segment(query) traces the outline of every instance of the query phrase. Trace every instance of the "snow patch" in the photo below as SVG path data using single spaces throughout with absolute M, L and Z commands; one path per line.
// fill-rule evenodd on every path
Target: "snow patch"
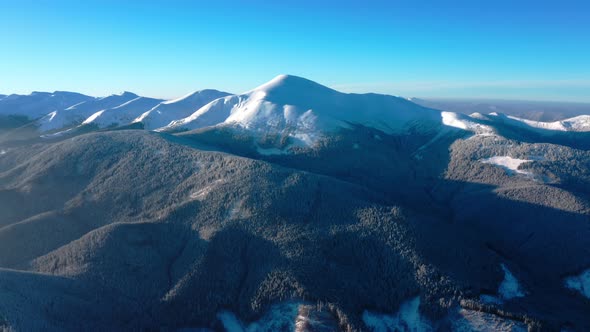
M 481 120 L 476 116 L 474 117 L 452 112 L 441 112 L 442 122 L 445 126 L 453 127 L 472 132 L 477 136 L 490 136 L 495 135 L 495 131 L 492 127 L 477 122 L 477 120 Z M 475 116 L 478 113 L 474 113 Z
M 517 279 L 509 270 L 504 264 L 501 264 L 501 267 L 504 273 L 504 278 L 498 288 L 498 296 L 490 295 L 481 295 L 480 300 L 485 303 L 498 304 L 503 304 L 504 301 L 526 296 Z
M 230 205 L 227 211 L 228 217 L 230 219 L 241 219 L 250 217 L 251 215 L 250 211 L 245 207 L 245 202 L 242 198 L 242 200 L 236 201 L 230 204 Z
M 521 170 L 518 169 L 521 164 L 529 162 L 533 162 L 533 160 L 529 160 L 513 158 L 509 156 L 496 156 L 481 160 L 482 163 L 486 164 L 490 164 L 502 167 L 510 175 L 515 173 L 527 175 L 533 174 L 529 171 Z
M 482 120 L 487 120 L 487 118 L 482 114 L 478 112 L 476 112 L 469 115 L 472 118 Z
M 445 125 L 465 130 L 468 130 L 468 124 L 464 121 L 460 119 L 459 118 L 457 113 L 451 112 L 441 112 L 442 121 Z
M 287 331 L 303 332 L 304 331 L 333 331 L 337 329 L 337 320 L 329 311 L 319 308 L 315 305 L 295 302 L 285 302 L 273 305 L 258 321 L 247 324 L 241 321 L 232 313 L 228 311 L 222 311 L 218 313 L 217 317 L 221 322 L 226 331 L 231 332 L 264 332 Z
M 58 137 L 62 136 L 67 134 L 73 130 L 73 128 L 68 129 L 50 134 L 45 134 L 40 136 L 41 138 L 46 139 Z
M 101 111 L 95 113 L 85 120 L 82 124 L 89 124 L 93 122 L 105 112 L 105 110 L 101 110 Z
M 224 182 L 222 179 L 217 179 L 210 184 L 199 190 L 190 194 L 190 198 L 196 200 L 201 200 L 205 199 L 208 194 L 216 187 Z
M 507 300 L 520 297 L 524 297 L 525 295 L 518 281 L 512 273 L 508 269 L 504 264 L 500 264 L 503 270 L 505 275 L 503 280 L 499 287 L 498 292 L 502 299 Z
M 434 329 L 430 323 L 426 318 L 422 317 L 419 311 L 420 300 L 419 296 L 401 304 L 399 311 L 394 315 L 390 315 L 375 313 L 365 310 L 362 316 L 363 321 L 368 328 L 374 332 L 401 331 L 433 331 Z
M 50 113 L 46 116 L 47 121 L 53 121 L 53 120 L 56 116 L 57 115 L 57 111 L 54 111 Z
M 206 241 L 207 241 L 211 240 L 218 230 L 215 226 L 209 225 L 207 225 L 202 227 L 198 230 L 199 236 L 200 238 Z
M 217 314 L 217 318 L 222 322 L 222 324 L 227 332 L 243 332 L 246 330 L 236 316 L 232 313 L 228 311 L 223 311 Z
M 295 325 L 298 315 L 300 304 L 294 303 L 286 303 L 282 304 L 273 305 L 269 311 L 259 320 L 246 325 L 238 319 L 234 314 L 228 311 L 222 311 L 216 316 L 221 322 L 227 332 L 263 332 L 286 331 L 295 331 Z
M 565 279 L 565 285 L 566 287 L 579 292 L 584 296 L 590 299 L 590 269 L 587 269 L 579 275 L 569 277 Z
M 487 332 L 498 331 L 525 332 L 529 329 L 525 323 L 504 318 L 488 313 L 472 310 L 464 309 L 460 309 L 452 320 L 452 331 L 459 332 L 471 332 L 478 331 Z

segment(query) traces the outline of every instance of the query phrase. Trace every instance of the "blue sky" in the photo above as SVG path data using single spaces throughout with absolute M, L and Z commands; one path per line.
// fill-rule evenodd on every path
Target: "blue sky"
M 70 90 L 95 95 L 105 95 L 125 90 L 156 97 L 176 97 L 201 88 L 215 88 L 235 93 L 246 91 L 283 73 L 302 76 L 346 92 L 377 92 L 404 96 L 525 99 L 580 101 L 590 102 L 590 5 L 583 1 L 367 1 L 284 0 L 280 1 L 113 1 L 109 0 L 61 1 L 0 0 L 0 93 L 28 93 L 32 91 Z

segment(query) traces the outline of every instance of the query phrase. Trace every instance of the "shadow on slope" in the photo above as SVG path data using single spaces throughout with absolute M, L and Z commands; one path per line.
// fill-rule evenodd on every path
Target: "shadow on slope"
M 83 282 L 61 277 L 12 270 L 0 269 L 0 330 L 16 331 L 63 330 L 93 330 L 100 329 L 114 331 L 122 330 L 122 321 L 118 311 L 126 307 L 124 300 L 112 297 L 110 293 L 97 293 L 89 290 Z
M 574 294 L 563 286 L 563 278 L 590 266 L 590 219 L 588 215 L 530 203 L 525 201 L 530 191 L 544 186 L 535 186 L 506 189 L 480 184 L 451 181 L 438 187 L 443 191 L 454 190 L 448 203 L 453 209 L 452 227 L 456 229 L 464 229 L 467 235 L 477 237 L 477 242 L 495 254 L 498 260 L 504 262 L 524 285 L 526 296 L 512 304 L 508 303 L 505 309 L 525 312 L 529 315 L 545 320 L 554 328 L 570 322 L 583 330 L 590 328 L 590 321 L 584 314 L 590 307 L 590 303 L 578 294 Z M 450 248 L 446 250 L 461 250 L 457 248 Z M 434 195 L 448 195 L 434 192 Z M 445 265 L 433 263 L 439 267 Z M 454 271 L 462 271 L 460 267 Z

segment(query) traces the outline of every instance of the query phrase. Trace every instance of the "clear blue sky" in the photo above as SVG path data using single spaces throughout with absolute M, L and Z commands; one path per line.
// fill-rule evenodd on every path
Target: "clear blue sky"
M 482 97 L 520 99 L 590 101 L 590 4 L 586 1 L 475 1 L 361 1 L 284 0 L 280 1 L 136 1 L 86 0 L 82 1 L 0 0 L 0 93 L 28 93 L 32 91 L 70 90 L 95 95 L 105 95 L 125 90 L 156 97 L 175 97 L 201 88 L 215 88 L 237 93 L 250 89 L 282 73 L 299 75 L 347 92 L 375 92 L 406 96 L 431 97 Z

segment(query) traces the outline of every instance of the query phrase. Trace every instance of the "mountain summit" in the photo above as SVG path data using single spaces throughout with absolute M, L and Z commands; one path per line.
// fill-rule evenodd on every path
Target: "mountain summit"
M 401 98 L 386 95 L 372 94 L 350 94 L 342 93 L 304 78 L 288 75 L 281 75 L 268 82 L 246 93 L 213 101 L 186 118 L 174 121 L 167 126 L 158 130 L 165 131 L 190 130 L 213 125 L 234 126 L 247 130 L 255 135 L 266 135 L 271 134 L 286 135 L 294 139 L 300 145 L 311 146 L 325 134 L 356 125 L 360 125 L 377 129 L 389 133 L 401 133 L 413 129 L 432 130 L 442 123 L 440 112 L 422 107 Z

